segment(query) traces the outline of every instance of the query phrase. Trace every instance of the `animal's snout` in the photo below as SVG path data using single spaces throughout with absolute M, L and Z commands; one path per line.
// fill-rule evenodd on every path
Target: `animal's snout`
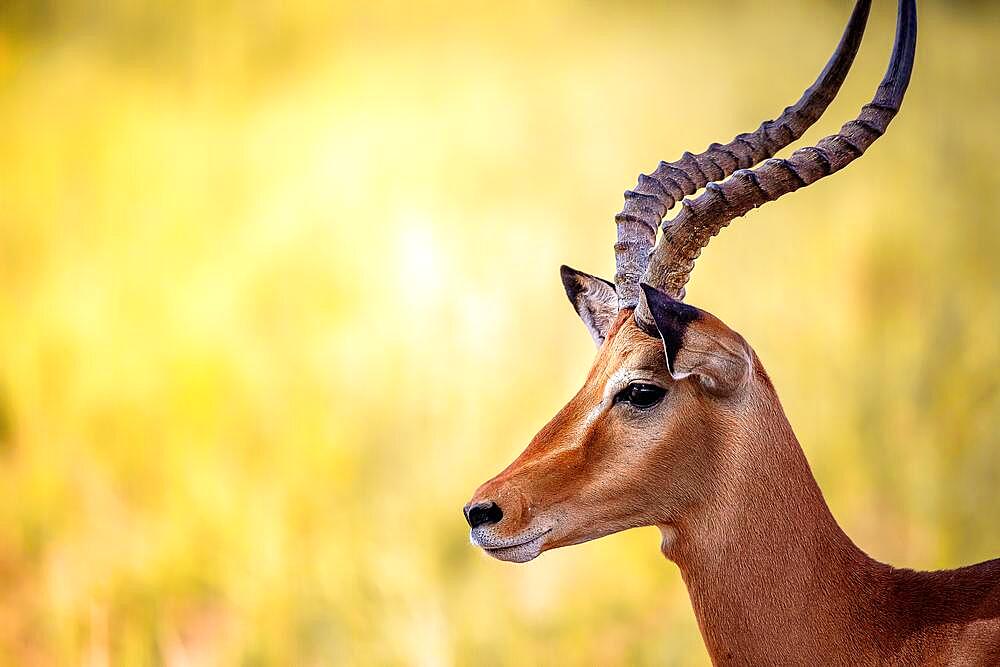
M 464 513 L 467 521 L 471 528 L 475 528 L 481 525 L 489 525 L 499 523 L 503 517 L 503 513 L 499 505 L 491 501 L 487 501 L 467 505 L 464 509 Z

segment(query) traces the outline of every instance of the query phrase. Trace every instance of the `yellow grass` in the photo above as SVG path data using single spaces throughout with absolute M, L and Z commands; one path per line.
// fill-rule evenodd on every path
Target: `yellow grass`
M 640 170 L 751 128 L 797 98 L 831 52 L 850 7 L 846 0 L 786 2 L 308 2 L 8 0 L 0 10 L 0 664 L 348 664 L 353 665 L 704 664 L 707 659 L 677 570 L 659 555 L 656 529 L 634 531 L 514 566 L 489 560 L 469 546 L 460 509 L 475 487 L 509 461 L 581 382 L 593 350 L 558 285 L 559 263 L 610 275 L 613 216 Z M 915 77 L 902 114 L 866 157 L 845 172 L 735 223 L 702 257 L 688 296 L 744 333 L 766 362 L 836 516 L 875 557 L 917 568 L 947 567 L 1000 555 L 1000 345 L 1000 77 L 1000 7 L 995 2 L 923 2 Z M 888 57 L 895 3 L 879 1 L 853 75 L 809 141 L 835 129 L 870 97 Z

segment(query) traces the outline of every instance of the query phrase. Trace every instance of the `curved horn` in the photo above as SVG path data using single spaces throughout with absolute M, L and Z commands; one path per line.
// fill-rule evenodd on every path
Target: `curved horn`
M 644 281 L 677 298 L 681 298 L 696 258 L 714 235 L 736 218 L 755 208 L 840 170 L 862 155 L 869 146 L 884 133 L 899 109 L 909 82 L 914 59 L 917 25 L 915 0 L 899 0 L 895 41 L 889 66 L 872 102 L 864 106 L 857 118 L 844 124 L 838 133 L 820 140 L 816 146 L 800 148 L 787 159 L 770 159 L 755 170 L 741 169 L 721 184 L 711 183 L 703 194 L 692 201 L 685 199 L 680 212 L 673 220 L 663 223 L 664 232 L 651 259 Z M 653 320 L 643 302 L 636 310 L 636 319 L 642 325 L 649 327 Z
M 796 140 L 819 119 L 840 89 L 860 45 L 869 13 L 871 0 L 857 0 L 852 14 L 836 49 L 821 74 L 794 105 L 787 107 L 777 119 L 763 122 L 756 131 L 739 135 L 726 145 L 714 143 L 697 156 L 686 151 L 679 160 L 670 163 L 662 162 L 650 175 L 640 174 L 636 188 L 625 192 L 625 206 L 615 217 L 617 230 L 615 282 L 620 308 L 630 308 L 639 305 L 641 291 L 639 283 L 647 269 L 656 239 L 656 231 L 667 212 L 684 196 L 693 194 L 712 181 L 724 179 L 739 169 L 752 167 Z

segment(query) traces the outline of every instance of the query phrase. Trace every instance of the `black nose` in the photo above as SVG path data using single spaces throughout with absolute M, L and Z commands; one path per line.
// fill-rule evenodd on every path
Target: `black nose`
M 481 525 L 499 523 L 503 516 L 501 508 L 496 504 L 492 502 L 480 502 L 465 508 L 465 515 L 470 527 L 475 528 Z

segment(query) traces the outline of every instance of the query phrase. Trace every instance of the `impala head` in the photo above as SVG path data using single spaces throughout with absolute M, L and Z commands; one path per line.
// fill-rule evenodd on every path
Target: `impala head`
M 613 288 L 597 279 L 563 269 L 565 277 L 595 286 L 593 307 L 607 308 L 607 328 L 599 332 L 604 340 L 582 388 L 505 471 L 479 488 L 467 509 L 473 541 L 501 560 L 527 561 L 545 549 L 577 543 L 640 525 L 670 525 L 700 498 L 711 479 L 711 460 L 720 435 L 726 430 L 725 413 L 734 413 L 750 389 L 751 352 L 742 338 L 712 316 L 649 289 L 649 304 L 663 337 L 641 330 L 630 310 L 618 312 Z
M 524 562 L 548 549 L 586 541 L 632 527 L 657 524 L 668 531 L 694 509 L 709 503 L 741 432 L 750 427 L 749 403 L 762 397 L 767 378 L 744 339 L 711 314 L 683 303 L 684 287 L 698 255 L 712 237 L 737 216 L 846 167 L 882 135 L 899 108 L 912 70 L 916 29 L 914 0 L 900 0 L 895 44 L 888 70 L 872 102 L 836 134 L 795 152 L 787 159 L 768 159 L 797 138 L 820 117 L 839 89 L 859 47 L 871 0 L 858 0 L 838 47 L 815 83 L 777 118 L 725 145 L 713 144 L 700 155 L 686 153 L 676 162 L 664 163 L 625 194 L 625 208 L 616 216 L 618 239 L 615 248 L 617 270 L 614 283 L 563 266 L 562 279 L 568 297 L 599 348 L 582 388 L 504 471 L 480 486 L 464 509 L 473 542 L 499 559 Z M 693 200 L 684 199 L 681 213 L 664 224 L 658 243 L 655 235 L 662 219 L 678 200 L 703 188 L 705 192 Z

